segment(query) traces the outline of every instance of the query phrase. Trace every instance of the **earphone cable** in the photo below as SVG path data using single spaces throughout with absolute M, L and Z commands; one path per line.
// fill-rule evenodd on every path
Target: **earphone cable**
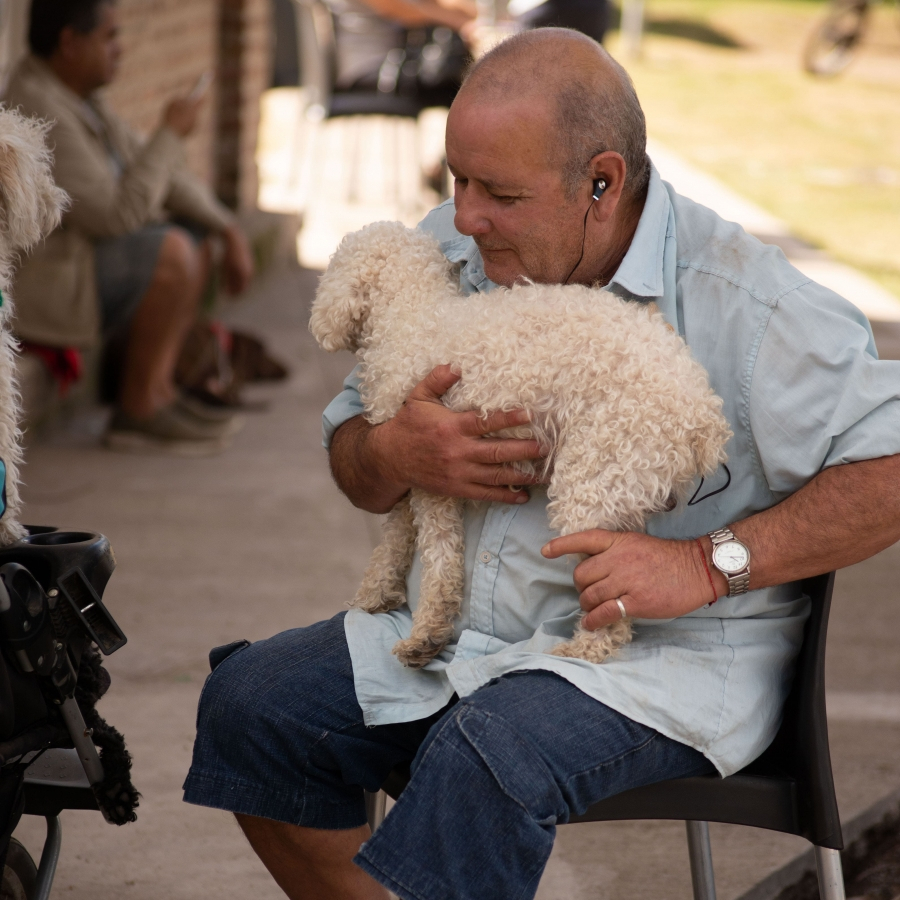
M 586 225 L 587 219 L 593 205 L 593 201 L 586 211 L 583 222 L 583 235 L 580 255 L 575 265 L 569 273 L 563 284 L 566 285 L 583 260 L 585 250 L 586 238 Z

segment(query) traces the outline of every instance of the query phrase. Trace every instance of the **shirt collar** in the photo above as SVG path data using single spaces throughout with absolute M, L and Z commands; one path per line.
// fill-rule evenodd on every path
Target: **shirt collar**
M 634 296 L 644 298 L 661 298 L 664 294 L 664 261 L 667 233 L 670 220 L 670 199 L 656 168 L 651 164 L 651 172 L 645 204 L 630 246 L 610 283 L 618 285 Z

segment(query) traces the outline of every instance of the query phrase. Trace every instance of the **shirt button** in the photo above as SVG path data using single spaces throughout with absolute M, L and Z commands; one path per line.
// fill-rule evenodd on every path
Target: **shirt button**
M 482 551 L 479 556 L 480 560 L 485 564 L 489 563 L 492 559 L 492 554 L 487 551 Z

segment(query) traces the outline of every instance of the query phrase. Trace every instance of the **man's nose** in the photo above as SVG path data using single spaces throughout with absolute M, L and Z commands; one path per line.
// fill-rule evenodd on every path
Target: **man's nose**
M 456 212 L 454 220 L 455 229 L 461 234 L 469 236 L 488 234 L 492 229 L 492 225 L 482 206 L 469 190 L 456 190 L 454 198 Z

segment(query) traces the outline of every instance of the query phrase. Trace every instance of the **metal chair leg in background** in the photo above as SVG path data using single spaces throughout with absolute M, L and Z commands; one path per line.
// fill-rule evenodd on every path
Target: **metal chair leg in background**
M 693 894 L 694 900 L 716 900 L 715 884 L 708 822 L 687 820 L 686 824 Z
M 838 850 L 815 846 L 815 853 L 820 897 L 824 900 L 845 900 L 845 892 L 840 855 Z
M 373 793 L 366 791 L 365 796 L 366 814 L 371 831 L 374 833 L 385 817 L 386 811 L 386 803 L 387 795 L 384 791 L 380 791 Z
M 47 835 L 42 852 L 37 874 L 33 896 L 33 900 L 48 900 L 56 870 L 61 848 L 61 826 L 58 816 L 46 816 Z

